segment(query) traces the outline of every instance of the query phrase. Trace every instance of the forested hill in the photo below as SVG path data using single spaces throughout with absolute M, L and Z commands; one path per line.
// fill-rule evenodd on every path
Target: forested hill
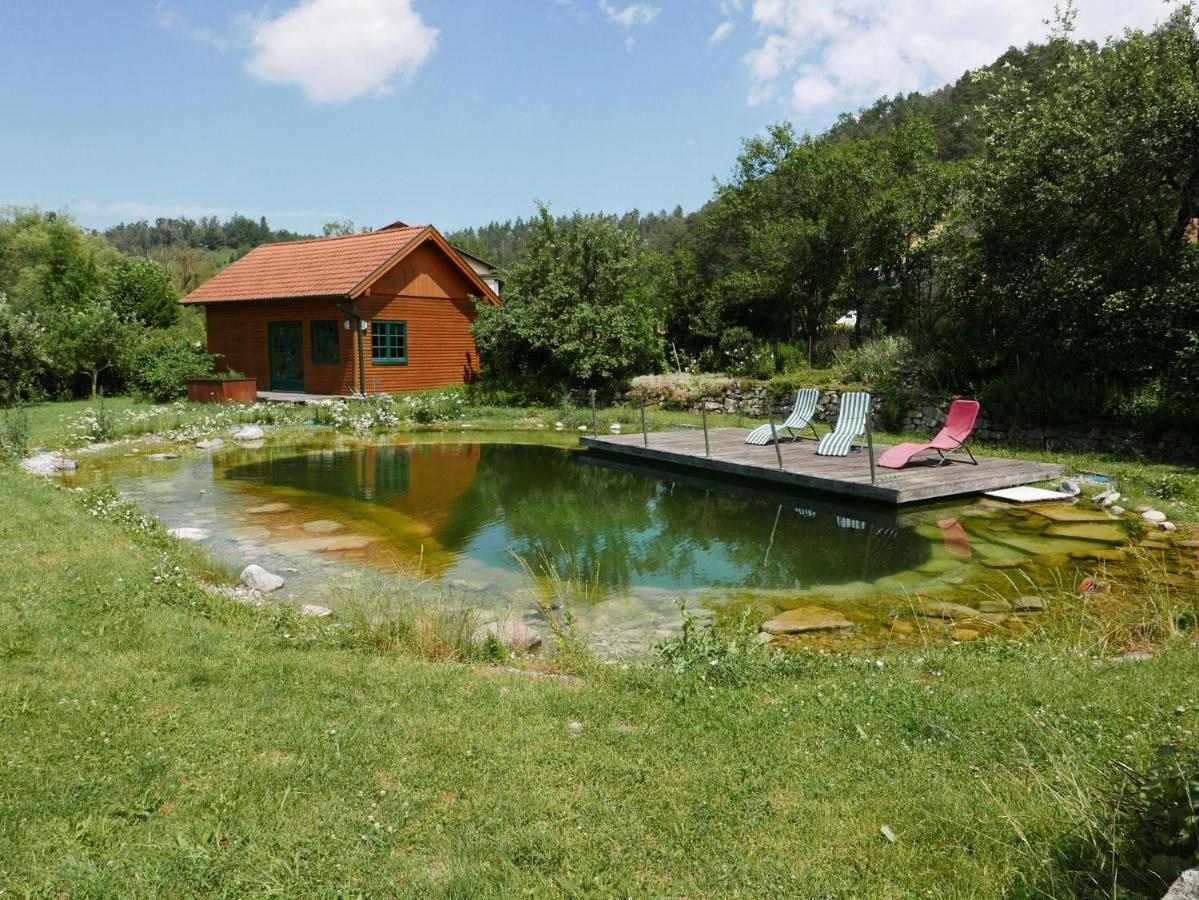
M 500 266 L 507 266 L 522 256 L 537 217 L 519 218 L 502 222 L 494 222 L 478 228 L 468 228 L 448 233 L 447 238 L 451 243 L 490 262 Z M 665 210 L 642 214 L 637 208 L 620 216 L 600 214 L 622 230 L 637 235 L 645 247 L 653 251 L 668 252 L 674 249 L 685 235 L 687 217 L 680 205 L 670 212 Z
M 824 136 L 833 141 L 864 139 L 878 136 L 911 119 L 921 117 L 930 122 L 943 159 L 960 160 L 980 155 L 984 149 L 984 132 L 982 118 L 975 113 L 994 89 L 991 76 L 1000 76 L 1026 84 L 1036 93 L 1043 80 L 1058 68 L 1068 55 L 1080 52 L 1093 53 L 1099 48 L 1092 42 L 1077 43 L 1052 42 L 1009 49 L 990 65 L 965 73 L 956 81 L 926 95 L 918 92 L 881 98 L 869 107 L 854 114 L 844 112 Z

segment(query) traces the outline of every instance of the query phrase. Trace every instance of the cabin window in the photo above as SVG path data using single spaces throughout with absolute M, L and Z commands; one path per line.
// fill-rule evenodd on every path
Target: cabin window
M 319 320 L 311 322 L 311 351 L 313 363 L 322 363 L 327 364 L 340 362 L 338 325 L 338 320 Z
M 403 321 L 376 321 L 371 322 L 371 336 L 372 362 L 376 364 L 406 364 L 408 360 L 407 355 L 407 323 Z

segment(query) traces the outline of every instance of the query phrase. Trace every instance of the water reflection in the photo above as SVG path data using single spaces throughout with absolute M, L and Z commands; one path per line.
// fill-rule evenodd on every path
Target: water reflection
M 746 496 L 681 479 L 671 483 L 635 472 L 586 464 L 578 454 L 552 447 L 502 444 L 433 444 L 410 446 L 371 446 L 262 457 L 228 466 L 223 477 L 247 489 L 307 495 L 310 516 L 323 497 L 329 517 L 387 528 L 387 539 L 407 557 L 437 547 L 446 566 L 463 559 L 516 572 L 512 551 L 534 561 L 546 558 L 563 571 L 571 563 L 588 572 L 597 571 L 601 584 L 612 590 L 648 586 L 670 589 L 720 588 L 797 589 L 872 580 L 919 565 L 929 557 L 930 544 L 910 529 L 898 526 L 891 511 L 826 507 L 792 497 Z

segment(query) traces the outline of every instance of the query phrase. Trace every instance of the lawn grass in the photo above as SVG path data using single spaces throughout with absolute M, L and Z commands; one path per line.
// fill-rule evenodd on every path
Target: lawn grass
M 1141 822 L 1124 809 L 1125 766 L 1143 771 L 1163 743 L 1196 741 L 1199 655 L 1187 636 L 1146 661 L 1105 666 L 1065 645 L 982 644 L 875 658 L 747 655 L 754 665 L 594 666 L 570 680 L 361 649 L 337 630 L 211 597 L 191 575 L 195 557 L 159 531 L 91 515 L 70 492 L 0 468 L 6 513 L 0 523 L 0 888 L 16 895 L 156 897 L 160 895 L 645 896 L 1107 896 L 1117 883 L 1154 895 L 1163 885 L 1147 871 Z

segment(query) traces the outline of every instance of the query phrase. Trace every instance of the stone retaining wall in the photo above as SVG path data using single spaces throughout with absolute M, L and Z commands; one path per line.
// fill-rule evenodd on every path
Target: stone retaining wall
M 1169 432 L 1147 436 L 1129 428 L 1103 423 L 1086 426 L 1027 426 L 996 421 L 983 408 L 976 427 L 975 438 L 981 442 L 1053 450 L 1111 452 L 1169 459 L 1199 459 L 1199 436 L 1181 432 Z M 616 405 L 638 403 L 643 396 L 648 407 L 699 411 L 704 407 L 711 416 L 738 414 L 765 420 L 770 389 L 767 382 L 744 378 L 727 378 L 712 376 L 691 382 L 663 383 L 664 379 L 637 379 L 628 391 L 617 393 L 612 401 Z M 927 394 L 905 400 L 906 406 L 902 419 L 903 430 L 931 434 L 943 426 L 951 397 Z M 834 423 L 839 407 L 840 391 L 824 390 L 818 407 L 815 421 L 828 425 Z M 772 411 L 778 421 L 790 412 L 792 399 L 787 402 L 773 404 Z M 880 428 L 880 410 L 886 399 L 876 395 L 872 416 L 873 427 Z

